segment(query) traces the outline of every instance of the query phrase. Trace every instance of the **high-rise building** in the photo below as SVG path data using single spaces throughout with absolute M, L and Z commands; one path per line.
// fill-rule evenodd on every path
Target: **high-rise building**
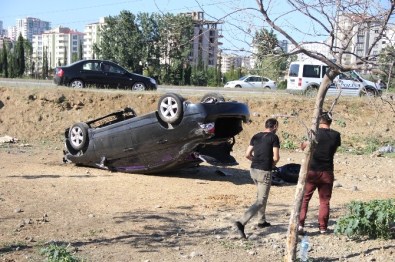
M 324 42 L 319 43 L 319 42 L 315 43 L 300 43 L 299 46 L 311 52 L 319 54 L 326 57 L 330 59 L 333 59 L 333 57 L 330 53 L 329 45 Z M 311 60 L 313 59 L 303 53 L 298 53 L 297 56 L 297 60 L 300 61 L 306 61 Z M 288 51 L 292 53 L 292 52 L 296 50 L 296 48 L 293 44 L 289 44 L 288 47 Z
M 217 58 L 220 51 L 219 46 L 223 44 L 218 40 L 222 37 L 220 25 L 224 22 L 218 21 L 210 21 L 204 19 L 204 12 L 192 12 L 188 13 L 184 14 L 192 17 L 194 24 L 194 36 L 192 42 L 192 52 L 190 55 L 190 61 L 194 64 L 198 64 L 200 58 L 206 66 L 210 66 L 212 67 L 217 66 Z
M 17 21 L 15 31 L 13 30 L 9 36 L 11 38 L 16 41 L 20 34 L 21 34 L 23 38 L 29 40 L 27 41 L 32 42 L 33 36 L 34 35 L 38 35 L 44 32 L 45 31 L 50 29 L 50 22 L 43 21 L 37 18 L 29 17 L 28 17 L 21 19 L 17 19 Z
M 4 22 L 0 20 L 0 36 L 4 36 L 3 23 Z
M 391 27 L 384 31 L 384 34 L 380 35 L 380 33 L 382 26 L 382 21 L 378 20 L 366 19 L 363 15 L 359 15 L 344 13 L 340 13 L 338 16 L 335 31 L 336 37 L 335 46 L 347 51 L 342 58 L 342 64 L 347 65 L 354 64 L 358 62 L 363 58 L 369 57 L 369 60 L 376 60 L 382 49 L 395 41 L 394 29 Z
M 105 18 L 100 18 L 99 22 L 95 23 L 88 24 L 85 26 L 84 33 L 83 55 L 83 59 L 91 59 L 96 58 L 93 49 L 93 45 L 100 42 L 100 31 L 105 22 Z
M 40 65 L 42 66 L 43 62 L 43 58 L 45 54 L 50 68 L 53 68 L 60 65 L 66 65 L 79 60 L 82 55 L 82 47 L 84 34 L 66 27 L 59 27 L 46 31 L 39 35 L 34 35 L 32 43 L 33 49 L 33 61 L 35 61 L 37 68 L 41 68 Z

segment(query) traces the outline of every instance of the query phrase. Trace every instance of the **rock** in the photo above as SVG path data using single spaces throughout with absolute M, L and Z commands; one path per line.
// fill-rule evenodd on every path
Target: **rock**
M 354 185 L 352 188 L 352 191 L 359 191 L 358 187 Z
M 339 188 L 343 186 L 339 183 L 339 182 L 335 182 L 333 185 L 333 188 Z
M 20 213 L 24 211 L 22 209 L 18 207 L 19 208 L 15 208 L 14 211 L 14 213 Z
M 202 254 L 194 251 L 190 253 L 190 256 L 191 258 L 198 257 L 202 256 Z
M 18 139 L 5 135 L 7 136 L 0 137 L 0 144 L 7 143 L 15 143 L 19 140 Z
M 253 256 L 256 255 L 257 255 L 257 251 L 253 250 L 250 250 L 248 253 L 248 254 Z
M 90 218 L 94 218 L 96 216 L 93 214 L 89 214 L 88 217 Z

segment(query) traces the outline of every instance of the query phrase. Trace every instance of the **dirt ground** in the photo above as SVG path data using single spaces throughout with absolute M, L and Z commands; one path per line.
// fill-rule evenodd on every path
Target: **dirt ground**
M 169 174 L 143 175 L 113 172 L 91 168 L 81 167 L 62 163 L 63 133 L 65 128 L 76 122 L 85 121 L 131 105 L 139 115 L 155 109 L 160 94 L 156 92 L 136 93 L 102 90 L 75 90 L 64 88 L 12 88 L 0 87 L 0 137 L 10 136 L 16 139 L 15 143 L 0 143 L 0 261 L 44 261 L 39 249 L 53 242 L 69 245 L 75 256 L 88 261 L 281 261 L 285 253 L 286 233 L 295 192 L 295 185 L 272 186 L 266 216 L 273 226 L 258 230 L 255 219 L 246 226 L 247 240 L 240 240 L 232 225 L 254 200 L 256 189 L 249 177 L 249 164 L 242 156 L 251 136 L 263 128 L 262 123 L 268 116 L 281 115 L 279 134 L 283 146 L 300 142 L 311 124 L 310 117 L 315 102 L 311 99 L 283 94 L 243 95 L 233 95 L 227 99 L 242 101 L 249 105 L 252 121 L 237 138 L 233 154 L 241 164 L 233 168 L 220 168 L 204 165 L 198 168 Z M 358 155 L 352 152 L 366 150 L 373 136 L 384 145 L 395 138 L 394 113 L 386 101 L 365 97 L 361 98 L 341 98 L 335 108 L 333 128 L 342 133 L 343 145 L 335 157 L 335 185 L 331 206 L 330 231 L 334 228 L 337 219 L 345 213 L 345 205 L 353 200 L 387 199 L 395 197 L 395 158 L 387 155 L 372 154 Z M 354 241 L 336 234 L 318 235 L 317 222 L 318 199 L 316 194 L 310 205 L 306 227 L 311 245 L 309 256 L 315 261 L 395 261 L 395 240 L 372 240 Z M 297 149 L 282 149 L 279 166 L 288 163 L 301 163 L 304 153 Z M 183 95 L 195 103 L 203 94 Z M 335 98 L 328 98 L 327 109 Z

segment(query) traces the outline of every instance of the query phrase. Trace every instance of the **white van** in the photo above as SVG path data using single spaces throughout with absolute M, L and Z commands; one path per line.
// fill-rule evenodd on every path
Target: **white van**
M 292 93 L 296 93 L 310 95 L 316 93 L 321 83 L 326 71 L 329 67 L 325 64 L 319 61 L 314 62 L 308 61 L 299 62 L 297 61 L 290 64 L 290 65 L 287 83 L 287 92 Z M 360 96 L 363 95 L 374 95 L 376 96 L 381 94 L 381 87 L 374 82 L 364 79 L 355 71 L 349 71 L 341 74 L 334 79 L 328 90 L 327 95 L 336 95 L 341 91 L 342 95 Z

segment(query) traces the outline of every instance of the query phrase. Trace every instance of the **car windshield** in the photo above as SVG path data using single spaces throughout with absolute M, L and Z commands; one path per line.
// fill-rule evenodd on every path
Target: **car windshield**
M 245 80 L 248 76 L 244 76 L 239 79 L 241 81 Z

